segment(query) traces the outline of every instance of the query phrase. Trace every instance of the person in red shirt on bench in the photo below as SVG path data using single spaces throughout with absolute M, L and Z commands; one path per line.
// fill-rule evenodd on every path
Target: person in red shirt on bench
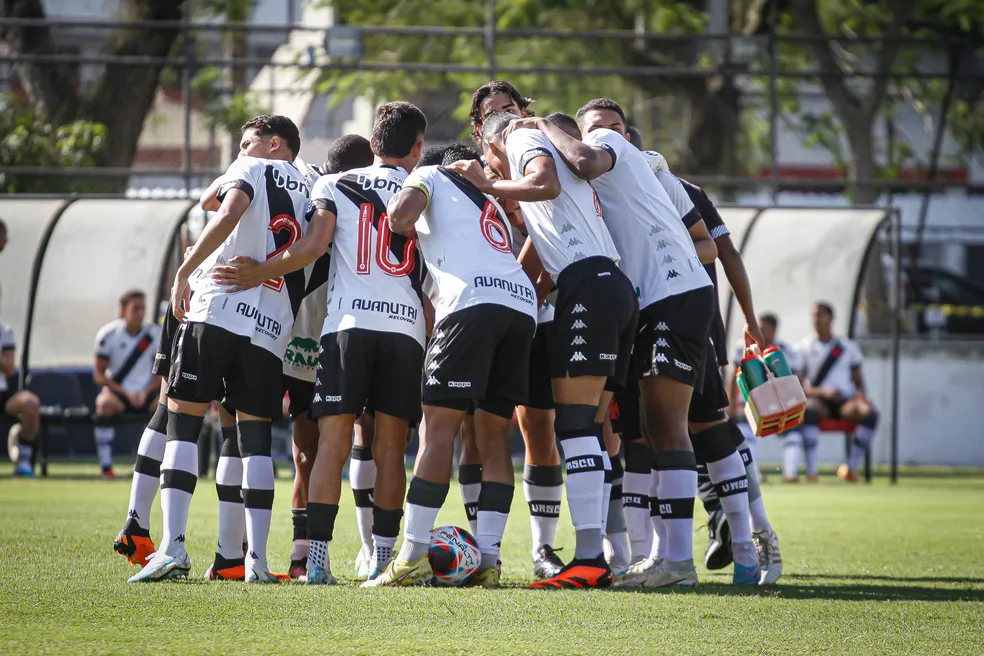
M 848 482 L 857 482 L 859 478 L 857 472 L 877 426 L 878 414 L 866 393 L 861 370 L 862 354 L 854 340 L 833 336 L 832 327 L 834 312 L 829 303 L 817 302 L 813 310 L 813 322 L 816 335 L 798 344 L 798 350 L 804 361 L 805 368 L 804 389 L 808 398 L 805 422 L 802 429 L 808 477 L 817 475 L 816 451 L 820 432 L 820 422 L 827 419 L 845 420 L 855 425 L 854 440 L 847 462 L 838 469 L 838 476 Z

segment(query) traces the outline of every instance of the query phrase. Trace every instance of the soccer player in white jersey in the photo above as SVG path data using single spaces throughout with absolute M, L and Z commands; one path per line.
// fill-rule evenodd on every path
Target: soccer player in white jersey
M 652 172 L 645 158 L 624 136 L 625 116 L 615 102 L 599 98 L 584 105 L 576 115 L 585 142 L 581 142 L 546 121 L 536 123 L 581 177 L 592 181 L 607 219 L 608 228 L 622 257 L 620 265 L 638 289 L 641 311 L 635 352 L 641 392 L 640 403 L 647 437 L 655 447 L 660 513 L 667 535 L 666 560 L 652 562 L 642 578 L 629 582 L 651 587 L 697 585 L 697 576 L 692 557 L 693 504 L 696 493 L 696 460 L 688 432 L 687 413 L 694 388 L 702 385 L 707 339 L 714 308 L 713 286 L 701 264 L 716 257 L 714 244 L 697 212 L 682 218 Z M 621 133 L 610 128 L 621 125 Z
M 304 291 L 304 275 L 272 278 L 258 288 L 232 294 L 210 279 L 211 268 L 238 255 L 262 260 L 303 236 L 310 192 L 299 170 L 292 165 L 301 143 L 296 126 L 284 116 L 260 116 L 244 124 L 240 156 L 229 168 L 220 194 L 221 206 L 179 268 L 172 288 L 171 309 L 182 325 L 176 335 L 168 384 L 167 441 L 161 471 L 161 495 L 165 526 L 159 551 L 130 582 L 151 581 L 187 576 L 191 566 L 184 539 L 190 502 L 197 480 L 197 439 L 206 410 L 223 386 L 230 405 L 236 409 L 240 452 L 243 459 L 242 496 L 246 514 L 246 529 L 249 551 L 245 558 L 246 582 L 277 582 L 265 559 L 273 497 L 274 478 L 271 454 L 271 420 L 282 415 L 282 361 L 293 321 Z M 195 303 L 189 303 L 192 281 L 195 288 Z
M 549 339 L 555 308 L 549 300 L 544 300 L 538 311 L 537 328 L 530 355 L 529 393 L 527 403 L 517 407 L 516 414 L 525 445 L 523 490 L 530 512 L 533 569 L 536 579 L 551 578 L 563 568 L 564 564 L 554 550 L 554 542 L 559 521 L 563 484 L 563 472 L 554 432 L 555 407 L 549 373 Z M 533 99 L 524 97 L 510 82 L 500 80 L 488 82 L 473 93 L 470 117 L 474 129 L 471 136 L 481 145 L 481 129 L 485 116 L 494 111 L 508 112 L 521 117 L 529 116 Z M 514 240 L 514 254 L 518 257 L 528 235 L 521 209 L 515 199 L 498 199 L 514 229 L 522 233 L 523 240 Z M 538 296 L 548 292 L 554 285 L 548 274 L 538 284 Z M 460 481 L 464 495 L 469 486 Z M 459 468 L 459 480 L 466 471 Z M 482 476 L 478 465 L 477 480 Z
M 40 423 L 40 400 L 33 392 L 24 389 L 18 390 L 15 383 L 16 361 L 15 355 L 16 343 L 13 330 L 8 324 L 0 324 L 0 417 L 9 419 L 15 422 L 8 433 L 8 454 L 15 463 L 14 476 L 34 477 L 32 460 L 33 446 Z
M 619 258 L 590 185 L 577 177 L 564 165 L 550 141 L 539 130 L 519 129 L 506 132 L 512 122 L 521 119 L 512 114 L 493 112 L 485 116 L 482 130 L 484 153 L 489 167 L 501 178 L 490 182 L 478 162 L 459 163 L 452 166 L 486 194 L 519 200 L 530 236 L 520 259 L 531 280 L 539 280 L 544 269 L 557 283 L 558 292 L 553 329 L 550 340 L 550 372 L 556 409 L 555 430 L 565 453 L 567 496 L 576 533 L 575 558 L 556 576 L 531 584 L 535 588 L 578 588 L 611 586 L 613 575 L 603 555 L 605 473 L 610 467 L 602 445 L 602 428 L 613 390 L 625 383 L 638 316 L 638 305 L 631 283 L 616 265 Z
M 866 393 L 862 372 L 862 355 L 859 346 L 852 340 L 834 335 L 832 329 L 834 310 L 828 303 L 818 302 L 813 309 L 813 323 L 816 335 L 799 343 L 797 347 L 804 364 L 804 389 L 808 398 L 806 419 L 802 429 L 805 443 L 817 444 L 819 439 L 819 422 L 825 419 L 843 419 L 855 424 L 854 441 L 847 462 L 839 467 L 837 474 L 842 480 L 852 483 L 859 481 L 858 470 L 874 436 L 878 421 L 878 413 Z
M 308 584 L 333 584 L 328 547 L 332 537 L 340 499 L 342 470 L 351 450 L 353 424 L 367 405 L 374 410 L 373 454 L 377 469 L 374 499 L 374 568 L 380 572 L 389 564 L 381 561 L 391 554 L 399 530 L 406 483 L 404 463 L 408 425 L 420 419 L 420 388 L 425 330 L 422 302 L 423 266 L 413 240 L 391 232 L 386 217 L 386 201 L 402 188 L 404 180 L 421 156 L 427 118 L 411 103 L 393 101 L 377 108 L 371 143 L 376 158 L 374 166 L 320 178 L 311 197 L 315 207 L 310 234 L 276 257 L 254 267 L 260 279 L 302 268 L 332 247 L 327 315 L 323 327 L 312 414 L 319 419 L 320 441 L 311 477 L 308 501 Z
M 416 236 L 434 286 L 435 325 L 425 358 L 421 442 L 408 495 L 404 540 L 399 556 L 381 576 L 367 585 L 402 585 L 432 577 L 428 556 L 430 533 L 449 489 L 455 438 L 473 398 L 476 402 L 475 439 L 481 456 L 482 478 L 477 510 L 477 539 L 482 559 L 474 581 L 482 587 L 498 587 L 500 576 L 500 546 L 514 492 L 514 476 L 509 446 L 514 406 L 527 400 L 529 350 L 535 329 L 536 295 L 532 284 L 512 253 L 508 228 L 502 207 L 459 174 L 443 166 L 418 167 L 388 204 L 390 225 L 394 232 Z M 453 153 L 444 161 L 479 161 L 478 152 Z

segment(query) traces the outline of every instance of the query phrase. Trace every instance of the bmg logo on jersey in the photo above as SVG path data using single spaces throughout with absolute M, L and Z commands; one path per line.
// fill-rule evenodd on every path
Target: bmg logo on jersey
M 373 190 L 380 191 L 385 190 L 393 194 L 397 193 L 402 190 L 403 182 L 397 179 L 380 177 L 371 177 L 361 174 L 357 175 L 357 182 L 365 191 Z
M 277 167 L 270 167 L 272 179 L 278 188 L 286 189 L 289 192 L 296 192 L 301 193 L 306 197 L 310 197 L 310 191 L 306 183 L 302 181 L 295 180 L 281 172 Z

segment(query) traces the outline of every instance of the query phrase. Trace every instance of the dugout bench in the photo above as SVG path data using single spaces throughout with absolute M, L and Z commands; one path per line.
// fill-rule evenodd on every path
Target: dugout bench
M 854 440 L 854 432 L 857 425 L 852 422 L 841 419 L 834 419 L 828 418 L 820 421 L 818 425 L 821 434 L 840 432 L 844 434 L 845 438 L 845 454 L 848 459 Z M 869 484 L 872 478 L 870 444 L 865 448 L 864 461 L 864 481 Z

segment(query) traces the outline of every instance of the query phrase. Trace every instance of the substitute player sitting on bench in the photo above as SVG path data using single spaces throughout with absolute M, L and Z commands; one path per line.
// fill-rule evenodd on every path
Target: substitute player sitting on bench
M 115 478 L 112 468 L 112 443 L 115 437 L 115 428 L 110 424 L 113 418 L 125 412 L 150 413 L 157 405 L 160 378 L 152 373 L 157 344 L 160 338 L 160 326 L 146 321 L 146 298 L 144 292 L 134 289 L 126 292 L 120 297 L 120 317 L 105 325 L 97 334 L 95 342 L 96 349 L 93 375 L 94 381 L 101 389 L 97 397 L 94 434 L 102 475 L 107 478 Z
M 810 462 L 809 450 L 817 448 L 820 430 L 819 422 L 827 418 L 845 420 L 855 424 L 854 439 L 847 462 L 838 469 L 838 476 L 848 482 L 858 482 L 857 471 L 877 427 L 878 414 L 865 392 L 861 370 L 862 354 L 856 343 L 846 338 L 834 336 L 832 332 L 833 310 L 829 304 L 818 301 L 813 310 L 813 324 L 817 335 L 801 342 L 797 348 L 805 367 L 804 390 L 808 398 L 805 423 L 802 429 L 804 446 Z

